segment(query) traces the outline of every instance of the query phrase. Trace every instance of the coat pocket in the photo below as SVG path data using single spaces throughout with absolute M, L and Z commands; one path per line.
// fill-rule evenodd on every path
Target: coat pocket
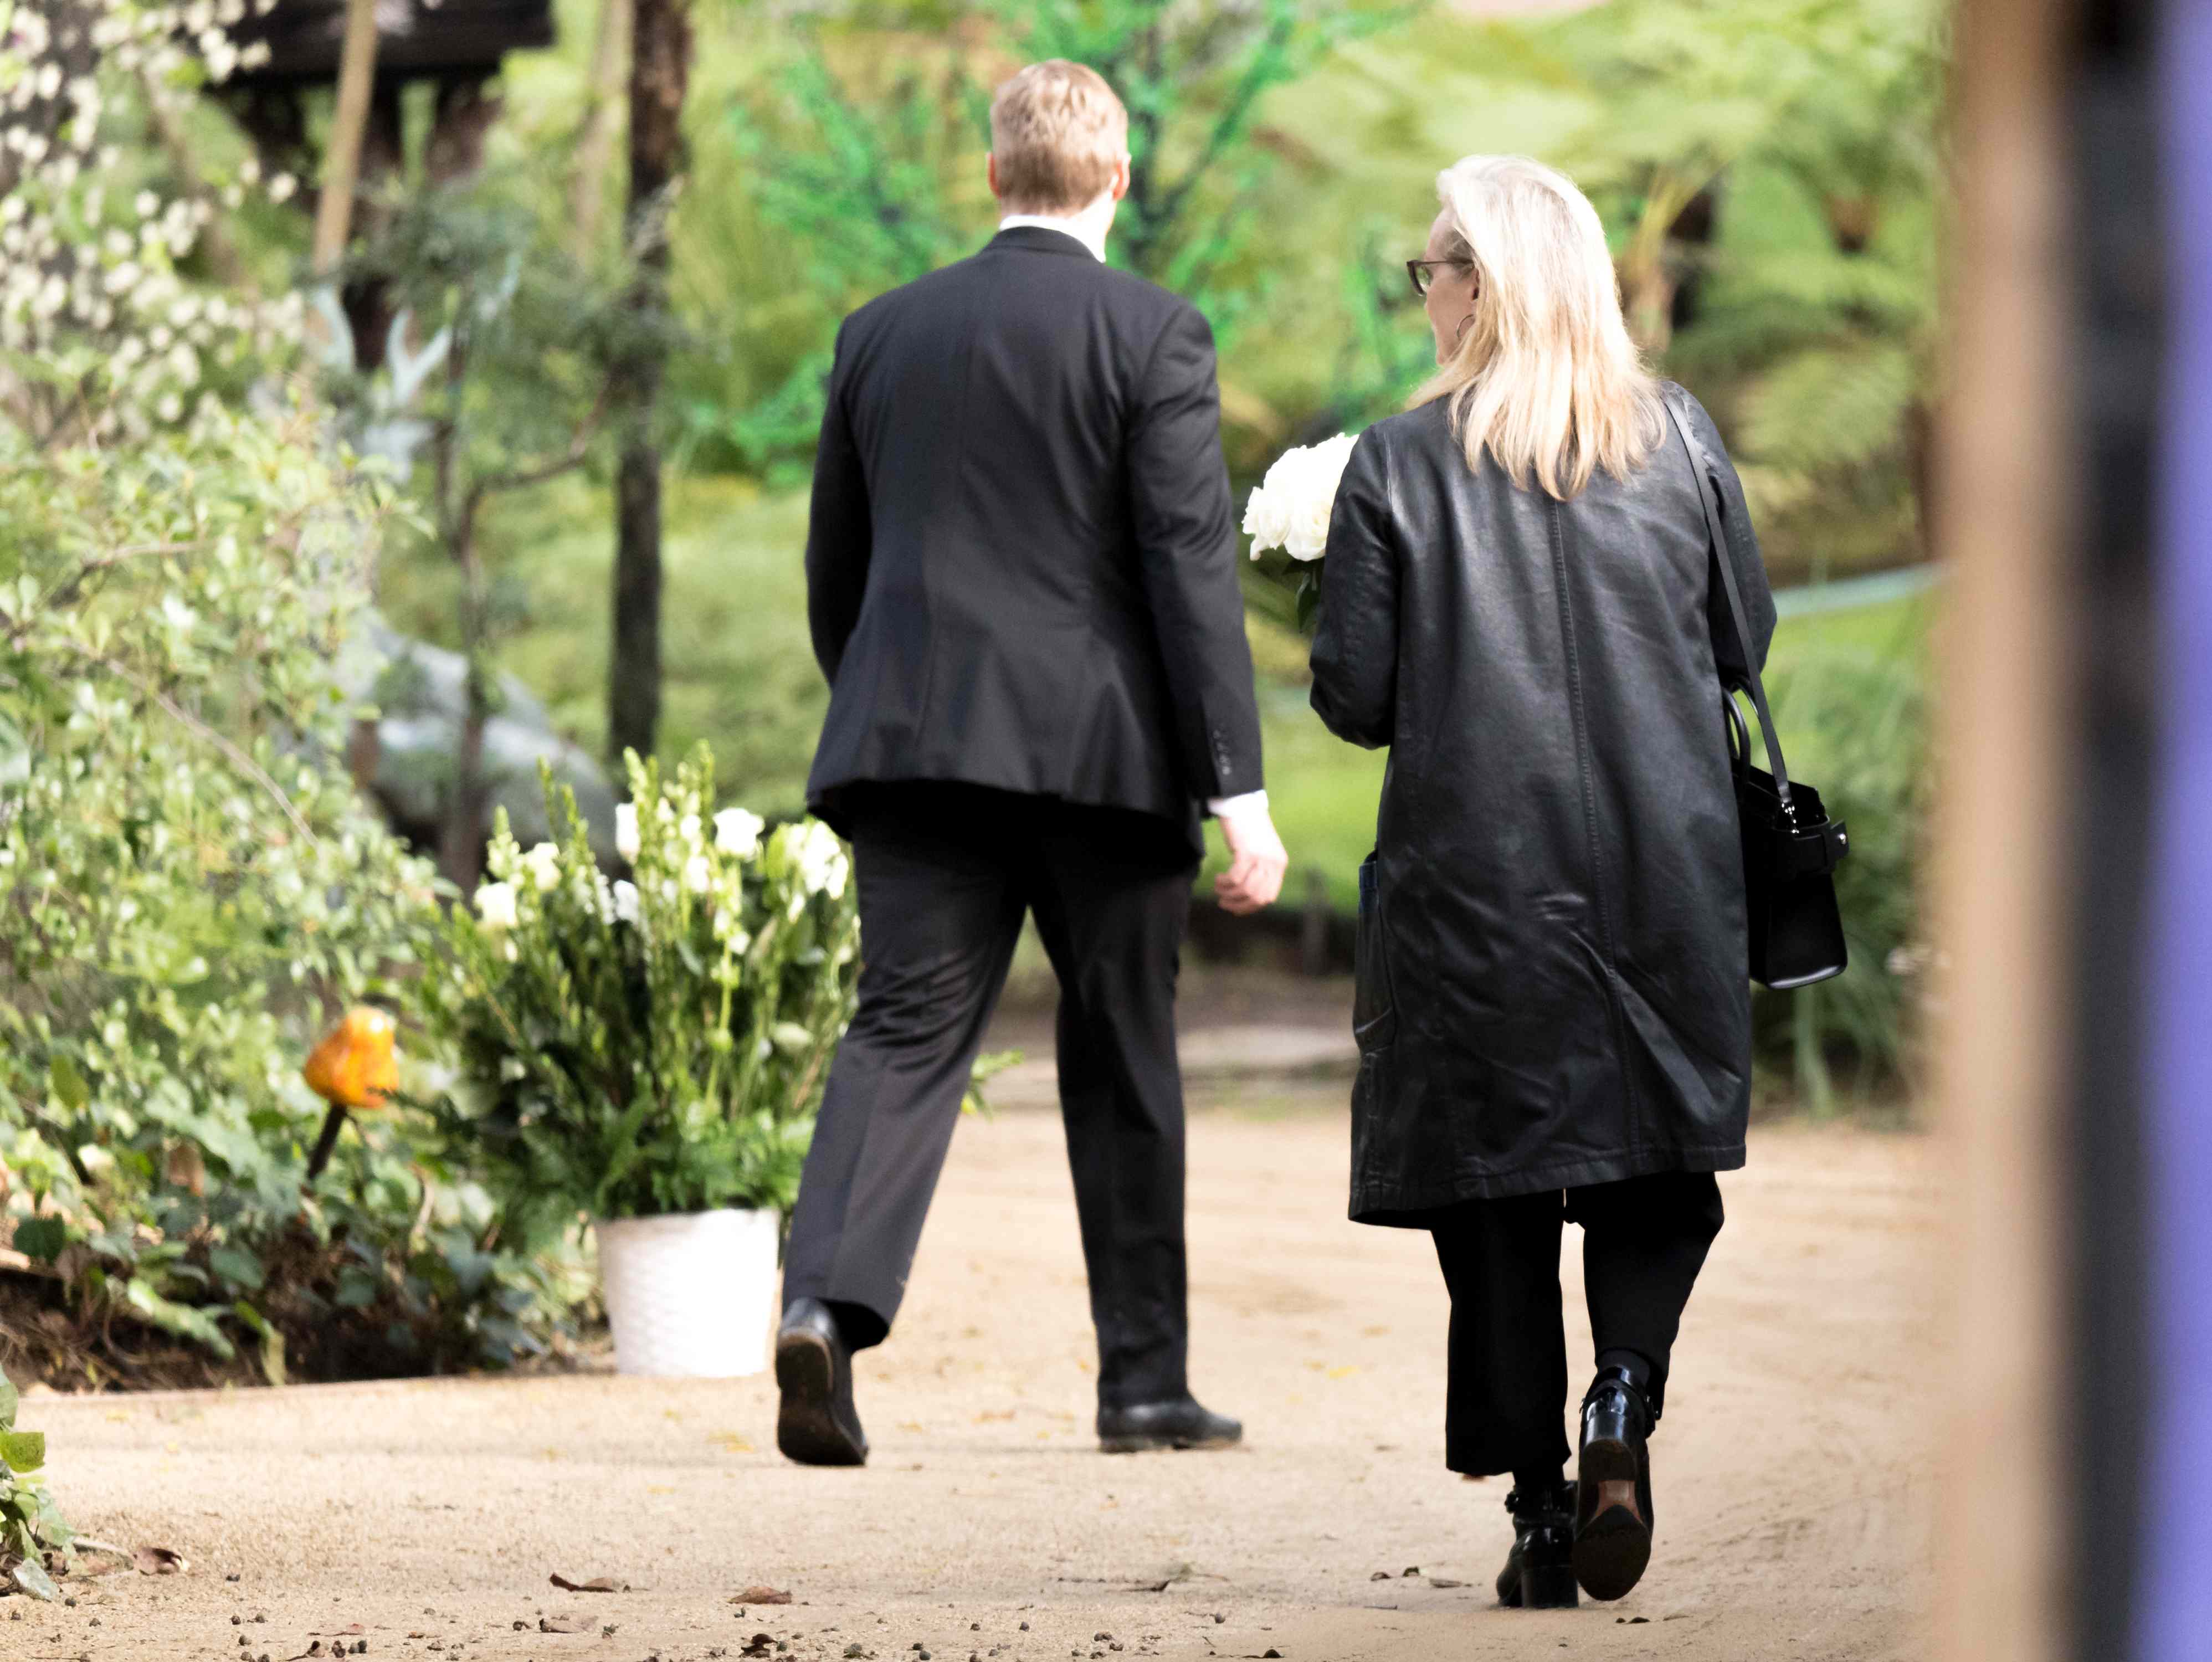
M 1387 1047 L 1395 1038 L 1397 1020 L 1376 856 L 1370 855 L 1359 870 L 1359 910 L 1355 947 L 1354 1038 L 1361 1052 L 1367 1055 Z

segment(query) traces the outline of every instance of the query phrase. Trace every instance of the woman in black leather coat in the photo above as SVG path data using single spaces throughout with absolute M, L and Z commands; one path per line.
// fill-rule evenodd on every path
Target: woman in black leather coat
M 1751 1067 L 1745 906 L 1721 685 L 1742 657 L 1713 572 L 1692 462 L 1660 403 L 1671 399 L 1709 456 L 1759 656 L 1775 616 L 1740 485 L 1710 418 L 1689 395 L 1647 374 L 1627 335 L 1597 214 L 1570 180 L 1524 158 L 1474 157 L 1445 172 L 1426 256 L 1411 268 L 1437 336 L 1439 371 L 1406 412 L 1368 429 L 1350 457 L 1334 509 L 1312 661 L 1314 708 L 1340 737 L 1390 750 L 1374 855 L 1362 872 L 1351 1213 L 1362 1221 L 1432 1230 L 1452 1301 L 1447 1464 L 1463 1474 L 1513 1473 L 1516 1542 L 1498 1588 L 1506 1604 L 1556 1604 L 1626 1593 L 1648 1562 L 1653 1514 L 1646 1437 L 1659 1416 L 1680 1317 L 1723 1215 L 1714 1173 L 1743 1165 Z M 1580 1223 L 1597 1372 L 1581 1412 L 1577 1482 L 1565 1481 L 1567 1370 L 1558 1274 L 1562 1219 Z

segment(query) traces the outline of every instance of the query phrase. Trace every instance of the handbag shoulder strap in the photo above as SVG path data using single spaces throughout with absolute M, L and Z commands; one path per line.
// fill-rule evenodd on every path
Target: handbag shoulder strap
M 1708 533 L 1710 558 L 1717 566 L 1746 669 L 1747 686 L 1753 698 L 1778 796 L 1785 810 L 1794 816 L 1795 808 L 1783 753 L 1764 687 L 1725 530 L 1708 486 L 1707 472 L 1698 461 L 1698 449 L 1671 396 L 1662 397 L 1672 428 L 1691 466 L 1692 479 L 1705 516 Z

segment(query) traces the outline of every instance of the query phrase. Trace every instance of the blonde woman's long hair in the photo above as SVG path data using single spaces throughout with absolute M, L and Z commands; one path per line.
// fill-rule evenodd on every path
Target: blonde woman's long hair
M 1527 157 L 1477 155 L 1461 161 L 1437 176 L 1438 193 L 1454 229 L 1449 258 L 1472 265 L 1478 278 L 1473 312 L 1450 357 L 1411 399 L 1409 407 L 1449 398 L 1453 427 L 1474 468 L 1486 447 L 1516 485 L 1534 482 L 1556 500 L 1578 495 L 1598 469 L 1625 479 L 1661 442 L 1664 419 L 1658 382 L 1645 368 L 1623 320 L 1617 280 L 1598 213 L 1565 176 Z

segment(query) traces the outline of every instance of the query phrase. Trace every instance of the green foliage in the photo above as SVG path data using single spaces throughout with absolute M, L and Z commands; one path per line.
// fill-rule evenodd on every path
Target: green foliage
M 60 1597 L 47 1569 L 47 1554 L 66 1560 L 75 1539 L 40 1476 L 47 1456 L 45 1435 L 17 1429 L 18 1393 L 3 1372 L 0 1370 L 0 1573 L 14 1588 L 48 1601 Z
M 1119 211 L 1110 252 L 1116 262 L 1193 300 L 1225 339 L 1265 301 L 1267 280 L 1256 192 L 1278 164 L 1256 122 L 1267 94 L 1310 72 L 1334 52 L 1406 15 L 1407 7 L 1272 0 L 1240 7 L 1188 7 L 1164 0 L 981 0 L 932 40 L 884 28 L 806 31 L 779 71 L 727 105 L 726 137 L 755 177 L 757 210 L 808 277 L 819 305 L 810 345 L 777 387 L 740 408 L 694 403 L 695 438 L 711 433 L 753 469 L 772 472 L 811 455 L 835 323 L 854 305 L 969 253 L 988 235 L 996 211 L 983 185 L 992 84 L 1018 62 L 1065 57 L 1095 67 L 1120 93 L 1131 114 L 1132 186 Z
M 1772 678 L 1771 694 L 1791 772 L 1815 782 L 1831 814 L 1846 823 L 1852 845 L 1836 877 L 1850 960 L 1844 976 L 1791 993 L 1759 995 L 1758 1020 L 1763 1056 L 1790 1074 L 1799 1101 L 1821 1113 L 1834 1102 L 1833 1065 L 1847 1065 L 1860 1091 L 1891 1086 L 1915 1074 L 1929 951 L 1920 911 L 1920 872 L 1933 794 L 1926 672 L 1917 642 L 1892 642 L 1882 647 L 1838 642 L 1787 661 Z
M 623 264 L 593 266 L 572 257 L 532 207 L 534 168 L 522 166 L 448 185 L 428 186 L 396 201 L 379 218 L 377 234 L 347 262 L 346 283 L 377 285 L 396 315 L 392 340 L 400 350 L 374 378 L 342 372 L 325 388 L 357 423 L 412 417 L 422 425 L 422 453 L 444 463 L 436 478 L 424 479 L 428 521 L 442 530 L 476 499 L 567 465 L 580 433 L 590 435 L 607 391 L 610 368 L 647 343 L 668 344 L 672 325 L 633 306 Z
M 488 1204 L 443 1166 L 420 1121 L 386 1116 L 305 1194 L 303 1155 L 324 1111 L 298 1078 L 305 1051 L 328 1016 L 356 999 L 394 996 L 435 936 L 437 886 L 366 809 L 339 766 L 349 719 L 328 668 L 363 588 L 363 563 L 386 505 L 328 454 L 306 411 L 255 420 L 210 405 L 188 423 L 132 442 L 37 448 L 0 425 L 0 1231 L 46 1269 L 33 1294 L 65 1318 L 49 1362 L 70 1372 L 96 1358 L 112 1324 L 161 1333 L 222 1360 L 245 1344 L 273 1378 L 286 1366 L 380 1370 L 507 1356 L 538 1344 L 543 1273 Z
M 741 808 L 715 812 L 712 754 L 703 746 L 665 782 L 657 764 L 630 758 L 631 793 L 621 833 L 633 879 L 610 884 L 594 863 L 572 799 L 549 785 L 549 816 L 562 838 L 522 851 L 501 825 L 473 916 L 458 912 L 449 923 L 450 957 L 425 978 L 421 996 L 428 1026 L 452 1045 L 459 1066 L 441 1107 L 452 1135 L 470 1148 L 514 1209 L 553 1225 L 735 1207 L 786 1209 L 794 1194 L 827 1062 L 854 1009 L 859 927 L 848 858 L 832 831 L 811 819 L 774 829 Z
M 501 566 L 485 558 L 477 534 L 486 502 L 583 466 L 617 394 L 619 366 L 666 346 L 672 322 L 617 266 L 602 273 L 570 257 L 536 217 L 514 179 L 497 176 L 420 191 L 392 210 L 376 238 L 349 267 L 353 282 L 375 287 L 395 309 L 384 363 L 375 374 L 335 374 L 331 388 L 363 446 L 393 463 L 417 493 L 430 544 L 455 570 L 459 643 L 466 660 L 463 720 L 441 800 L 441 867 L 461 887 L 476 880 L 486 827 L 489 785 L 482 763 L 483 726 L 501 709 L 497 642 L 526 616 L 526 602 Z
M 1630 317 L 1671 374 L 1695 387 L 1726 423 L 1772 562 L 1798 574 L 1916 557 L 1923 550 L 1917 508 L 1936 374 L 1936 205 L 1942 180 L 1938 134 L 1945 50 L 1941 9 L 1923 0 L 1647 0 L 1563 21 L 1549 36 L 1592 100 L 1588 121 L 1561 144 L 1559 157 L 1592 194 L 1613 233 Z M 1707 240 L 1696 240 L 1701 211 L 1712 225 Z

